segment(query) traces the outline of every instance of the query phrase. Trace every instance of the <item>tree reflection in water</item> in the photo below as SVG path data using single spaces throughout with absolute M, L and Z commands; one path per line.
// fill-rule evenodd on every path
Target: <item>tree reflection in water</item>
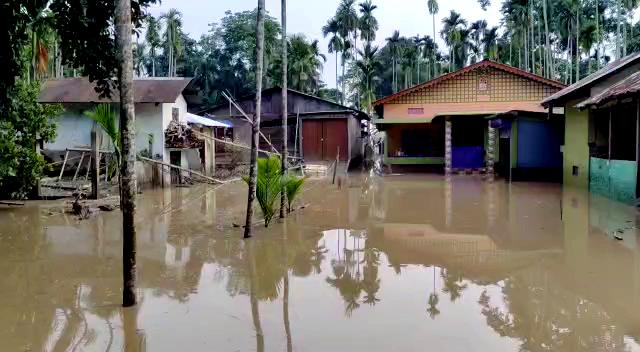
M 367 247 L 367 236 L 365 231 L 334 230 L 325 232 L 325 237 L 329 234 L 336 234 L 338 246 L 335 254 L 337 258 L 332 258 L 331 263 L 333 277 L 327 277 L 326 282 L 331 286 L 337 289 L 345 303 L 345 315 L 349 318 L 363 303 L 374 307 L 380 300 L 377 295 L 382 283 L 379 277 L 380 253 L 378 249 Z

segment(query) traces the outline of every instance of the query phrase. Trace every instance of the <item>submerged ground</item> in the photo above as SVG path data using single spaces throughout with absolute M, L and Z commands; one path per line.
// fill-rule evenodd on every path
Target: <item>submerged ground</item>
M 139 307 L 121 310 L 121 243 L 120 214 L 115 212 L 80 221 L 42 202 L 19 209 L 0 209 L 0 349 L 8 351 L 123 351 L 181 351 L 617 351 L 640 350 L 640 253 L 637 247 L 636 210 L 592 195 L 547 184 L 487 182 L 472 176 L 459 176 L 447 181 L 441 176 L 352 177 L 339 189 L 322 181 L 310 181 L 300 203 L 309 206 L 268 229 L 259 228 L 254 239 L 243 242 L 240 230 L 231 225 L 242 221 L 246 188 L 240 182 L 215 189 L 209 186 L 149 191 L 140 196 L 138 219 Z

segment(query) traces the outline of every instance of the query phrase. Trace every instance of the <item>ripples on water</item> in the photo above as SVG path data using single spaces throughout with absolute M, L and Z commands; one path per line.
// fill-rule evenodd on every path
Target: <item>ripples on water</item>
M 0 209 L 0 267 L 2 271 L 0 337 L 6 351 L 116 351 L 126 349 L 132 351 L 420 351 L 436 349 L 447 351 L 610 351 L 640 350 L 640 258 L 636 244 L 636 210 L 595 196 L 564 190 L 557 185 L 488 183 L 472 177 L 402 176 L 370 179 L 353 178 L 341 190 L 319 181 L 310 182 L 300 204 L 311 204 L 282 223 L 276 222 L 268 229 L 258 228 L 255 238 L 243 242 L 240 231 L 230 225 L 243 219 L 245 187 L 239 183 L 214 190 L 203 187 L 148 191 L 141 197 L 138 209 L 138 285 L 141 298 L 138 308 L 120 309 L 120 214 L 108 213 L 81 222 L 38 205 L 12 210 Z

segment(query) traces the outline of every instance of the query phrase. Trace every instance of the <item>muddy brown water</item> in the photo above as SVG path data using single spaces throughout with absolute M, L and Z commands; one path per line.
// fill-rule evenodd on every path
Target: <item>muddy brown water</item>
M 83 221 L 51 211 L 51 203 L 32 203 L 21 209 L 0 209 L 0 351 L 550 351 L 640 351 L 640 256 L 637 246 L 636 213 L 633 208 L 592 195 L 547 184 L 488 182 L 467 175 L 446 180 L 441 176 L 422 176 L 353 177 L 340 189 L 321 181 L 310 181 L 299 204 L 310 204 L 283 223 L 277 221 L 268 229 L 258 228 L 255 238 L 244 242 L 232 222 L 241 222 L 245 204 L 245 185 L 238 183 L 214 189 L 209 186 L 148 191 L 140 197 L 138 209 L 138 290 L 141 304 L 131 309 L 120 309 L 121 247 L 120 214 L 114 211 Z

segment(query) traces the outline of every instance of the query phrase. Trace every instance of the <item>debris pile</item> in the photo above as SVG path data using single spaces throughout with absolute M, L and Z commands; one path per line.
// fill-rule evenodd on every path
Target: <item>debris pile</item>
M 198 138 L 196 134 L 189 126 L 173 121 L 172 120 L 165 131 L 165 148 L 184 149 L 198 149 L 204 147 L 204 140 Z

